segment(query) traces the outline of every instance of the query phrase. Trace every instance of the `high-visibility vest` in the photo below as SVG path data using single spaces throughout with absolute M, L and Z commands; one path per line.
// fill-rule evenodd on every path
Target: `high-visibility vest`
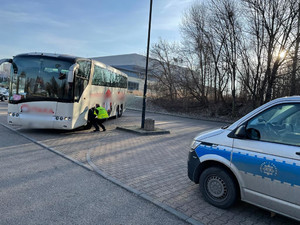
M 109 117 L 107 111 L 106 112 L 105 108 L 101 107 L 97 107 L 95 111 L 94 109 L 94 114 L 96 115 L 98 119 L 104 119 Z M 98 110 L 98 114 L 97 112 Z

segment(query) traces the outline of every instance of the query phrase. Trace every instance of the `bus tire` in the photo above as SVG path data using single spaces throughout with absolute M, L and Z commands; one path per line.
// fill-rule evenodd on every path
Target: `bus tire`
M 123 112 L 123 106 L 122 104 L 119 112 L 120 112 L 120 118 L 122 116 Z
M 225 209 L 231 207 L 236 201 L 238 196 L 238 192 L 237 187 L 231 174 L 230 174 L 225 170 L 219 167 L 210 167 L 201 172 L 200 180 L 199 184 L 200 190 L 205 200 L 211 204 L 217 207 Z
M 86 125 L 84 127 L 85 130 L 88 130 L 92 128 L 92 123 L 88 121 Z
M 123 110 L 122 104 L 121 107 L 117 106 L 117 116 L 118 118 L 122 116 Z

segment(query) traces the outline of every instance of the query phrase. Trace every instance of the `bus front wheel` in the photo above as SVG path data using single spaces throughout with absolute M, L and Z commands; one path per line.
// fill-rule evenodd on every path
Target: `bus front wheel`
M 92 124 L 89 120 L 87 123 L 83 128 L 86 130 L 88 130 L 92 128 Z

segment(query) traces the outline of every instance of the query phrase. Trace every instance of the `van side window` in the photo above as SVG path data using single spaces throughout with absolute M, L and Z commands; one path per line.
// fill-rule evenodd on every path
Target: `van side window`
M 259 132 L 260 136 L 259 140 L 263 141 L 300 146 L 300 104 L 281 104 L 266 110 L 248 121 L 246 128 L 248 130 L 251 128 Z M 256 139 L 258 138 L 251 138 L 251 134 L 249 139 Z

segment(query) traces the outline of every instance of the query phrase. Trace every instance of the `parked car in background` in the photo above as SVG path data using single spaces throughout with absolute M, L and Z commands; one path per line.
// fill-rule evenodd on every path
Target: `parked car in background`
M 203 195 L 204 199 L 213 205 L 222 208 L 227 208 L 231 206 L 239 199 L 274 212 L 287 216 L 300 221 L 300 103 L 300 96 L 295 96 L 276 99 L 256 109 L 228 127 L 224 127 L 207 133 L 203 133 L 194 138 L 189 154 L 188 163 L 188 175 L 191 180 L 200 185 L 200 189 Z
M 7 100 L 9 95 L 8 90 L 9 89 L 3 88 L 1 86 L 0 91 L 0 100 L 2 101 Z

